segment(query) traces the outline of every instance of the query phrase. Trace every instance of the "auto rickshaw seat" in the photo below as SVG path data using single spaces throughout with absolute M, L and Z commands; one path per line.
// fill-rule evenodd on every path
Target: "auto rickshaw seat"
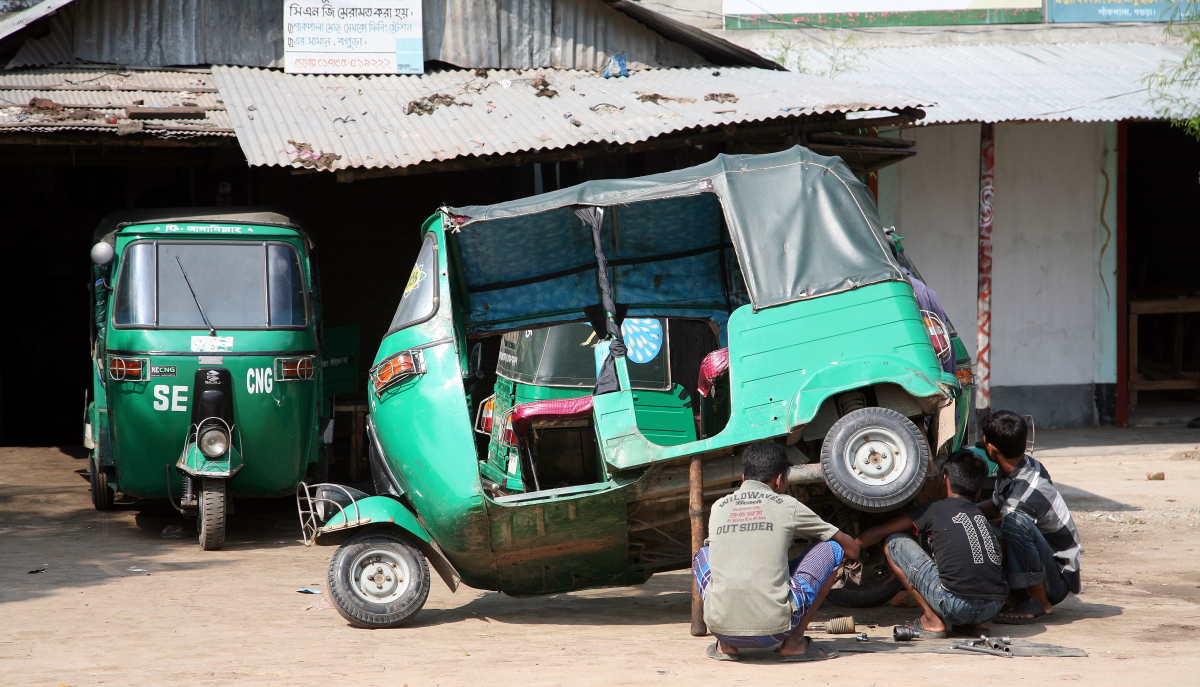
M 701 396 L 708 397 L 712 390 L 715 380 L 729 368 L 729 348 L 722 348 L 713 351 L 706 356 L 701 364 L 697 390 Z
M 520 404 L 514 407 L 509 420 L 518 438 L 523 438 L 533 424 L 561 420 L 576 420 L 590 418 L 593 408 L 593 396 L 587 395 L 573 398 L 532 401 Z

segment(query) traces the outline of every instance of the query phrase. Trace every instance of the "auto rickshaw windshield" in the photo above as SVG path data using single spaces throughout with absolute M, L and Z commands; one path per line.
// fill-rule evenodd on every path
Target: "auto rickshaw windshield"
M 114 319 L 116 326 L 154 326 L 170 328 L 206 328 L 200 306 L 216 328 L 279 327 L 305 326 L 307 320 L 304 283 L 298 252 L 290 244 L 271 242 L 179 241 L 165 242 L 139 241 L 126 248 L 116 288 Z

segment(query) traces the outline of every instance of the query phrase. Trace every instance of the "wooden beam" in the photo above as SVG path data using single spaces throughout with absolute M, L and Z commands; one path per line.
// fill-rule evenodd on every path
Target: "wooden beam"
M 704 475 L 702 454 L 696 454 L 691 457 L 689 473 L 689 511 L 691 535 L 691 547 L 693 559 L 702 547 L 705 536 L 703 489 Z M 703 611 L 703 600 L 698 581 L 693 574 L 692 579 L 691 624 L 690 632 L 692 636 L 703 636 L 708 633 Z

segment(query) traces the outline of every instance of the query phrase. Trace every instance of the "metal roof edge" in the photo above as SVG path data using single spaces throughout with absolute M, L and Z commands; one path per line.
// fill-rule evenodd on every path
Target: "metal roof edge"
M 43 0 L 45 1 L 16 13 L 0 22 L 0 40 L 24 28 L 30 24 L 49 15 L 65 5 L 69 4 L 74 0 Z
M 749 49 L 700 29 L 681 22 L 630 0 L 603 0 L 608 6 L 638 21 L 668 39 L 686 46 L 717 66 L 747 66 L 773 70 L 788 71 L 785 67 Z

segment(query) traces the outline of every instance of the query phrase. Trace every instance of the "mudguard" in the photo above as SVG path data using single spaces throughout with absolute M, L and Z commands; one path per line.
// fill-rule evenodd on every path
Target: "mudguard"
M 419 548 L 450 589 L 455 592 L 461 583 L 461 577 L 440 548 L 414 514 L 400 502 L 388 496 L 370 496 L 355 501 L 333 516 L 316 531 L 315 542 L 320 545 L 339 544 L 347 538 L 346 533 L 366 527 L 385 528 L 398 528 L 410 536 L 413 544 Z
M 244 459 L 236 447 L 231 445 L 225 456 L 216 459 L 210 458 L 203 454 L 195 443 L 189 441 L 175 466 L 182 472 L 195 477 L 207 477 L 230 478 L 238 473 L 244 466 Z
M 948 389 L 942 384 L 943 380 L 932 377 L 924 370 L 915 369 L 910 362 L 899 357 L 885 356 L 868 356 L 837 362 L 817 371 L 806 380 L 792 404 L 793 413 L 791 423 L 793 427 L 807 423 L 813 420 L 826 398 L 841 392 L 882 383 L 892 383 L 901 387 L 915 398 L 926 398 L 932 396 L 948 396 Z

